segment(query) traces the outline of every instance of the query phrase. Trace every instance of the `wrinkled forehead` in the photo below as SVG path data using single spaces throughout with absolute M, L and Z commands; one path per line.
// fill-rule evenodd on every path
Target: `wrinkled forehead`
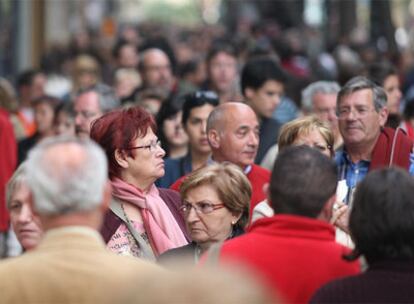
M 343 106 L 372 106 L 374 105 L 373 94 L 372 90 L 368 88 L 364 89 L 362 89 L 354 91 L 342 96 L 338 102 L 338 107 Z

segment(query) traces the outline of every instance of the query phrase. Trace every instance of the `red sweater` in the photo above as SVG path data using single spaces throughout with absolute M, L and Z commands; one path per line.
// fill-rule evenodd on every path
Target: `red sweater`
M 246 176 L 250 182 L 252 189 L 252 196 L 250 206 L 250 215 L 252 215 L 253 208 L 260 202 L 266 199 L 266 194 L 263 190 L 264 185 L 270 182 L 270 175 L 271 175 L 270 171 L 259 166 L 255 164 L 251 164 L 251 169 Z M 170 189 L 174 190 L 179 192 L 180 187 L 185 177 L 185 175 L 173 183 L 170 187 Z
M 248 232 L 244 235 L 224 243 L 220 254 L 220 263 L 236 263 L 244 265 L 251 269 L 264 284 L 289 303 L 307 303 L 317 289 L 327 282 L 340 277 L 359 273 L 360 267 L 358 262 L 347 262 L 341 257 L 350 250 L 335 242 L 335 234 L 333 226 L 323 221 L 299 216 L 285 215 L 277 215 L 273 217 L 261 219 L 253 223 Z

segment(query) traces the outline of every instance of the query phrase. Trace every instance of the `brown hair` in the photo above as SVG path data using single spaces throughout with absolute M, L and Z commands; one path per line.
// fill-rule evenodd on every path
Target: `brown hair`
M 202 185 L 208 185 L 213 187 L 216 191 L 219 197 L 222 202 L 230 212 L 241 215 L 240 220 L 234 225 L 244 229 L 248 222 L 249 216 L 249 208 L 252 191 L 250 183 L 245 175 L 238 166 L 227 162 L 209 165 L 194 171 L 185 178 L 180 188 L 181 197 L 185 198 L 189 190 L 193 189 Z

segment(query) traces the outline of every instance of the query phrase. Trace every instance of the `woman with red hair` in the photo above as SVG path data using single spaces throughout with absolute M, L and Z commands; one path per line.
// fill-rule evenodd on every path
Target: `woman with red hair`
M 97 142 L 105 151 L 108 160 L 109 174 L 112 186 L 113 200 L 104 220 L 101 233 L 110 250 L 123 255 L 130 255 L 146 259 L 153 260 L 159 255 L 167 250 L 185 245 L 189 240 L 184 221 L 179 210 L 181 202 L 179 194 L 171 190 L 157 188 L 154 184 L 156 180 L 164 175 L 164 161 L 165 151 L 161 148 L 160 143 L 156 135 L 156 125 L 152 116 L 139 106 L 133 108 L 115 111 L 106 114 L 93 123 L 91 131 L 91 138 Z

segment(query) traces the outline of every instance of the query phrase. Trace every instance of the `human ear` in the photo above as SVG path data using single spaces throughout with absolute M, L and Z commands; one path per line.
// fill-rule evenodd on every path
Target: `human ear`
M 379 122 L 381 127 L 384 127 L 386 122 L 387 122 L 388 116 L 389 112 L 388 114 L 388 109 L 385 107 L 381 109 L 379 113 Z
M 128 168 L 129 165 L 126 159 L 126 157 L 125 152 L 119 149 L 116 149 L 114 153 L 115 159 L 119 166 L 121 166 L 123 168 Z
M 213 129 L 211 129 L 208 133 L 207 135 L 209 143 L 210 143 L 211 147 L 218 149 L 220 146 L 220 136 L 217 130 Z

